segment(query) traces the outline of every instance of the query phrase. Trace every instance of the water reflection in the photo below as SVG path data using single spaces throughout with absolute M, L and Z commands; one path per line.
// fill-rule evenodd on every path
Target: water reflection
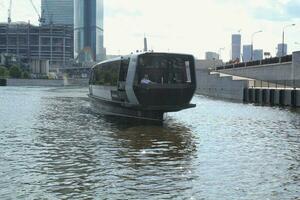
M 136 127 L 133 122 L 124 124 L 124 120 L 120 120 L 104 117 L 94 113 L 90 109 L 88 100 L 84 98 L 56 98 L 45 99 L 45 108 L 39 118 L 41 127 L 35 130 L 39 133 L 39 146 L 41 150 L 39 157 L 40 166 L 37 170 L 47 177 L 45 183 L 47 192 L 54 194 L 58 197 L 87 198 L 95 195 L 122 198 L 127 195 L 139 197 L 139 192 L 145 192 L 144 196 L 156 194 L 170 194 L 175 188 L 185 191 L 192 187 L 189 180 L 193 179 L 191 161 L 196 151 L 196 145 L 192 132 L 181 124 L 170 120 L 163 126 L 144 125 L 140 124 Z M 170 185 L 161 189 L 161 185 Z M 178 184 L 179 179 L 182 183 Z

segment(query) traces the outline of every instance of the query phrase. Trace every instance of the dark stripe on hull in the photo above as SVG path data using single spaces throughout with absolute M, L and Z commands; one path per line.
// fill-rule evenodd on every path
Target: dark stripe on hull
M 103 99 L 90 95 L 88 96 L 92 99 L 92 103 L 96 110 L 96 112 L 98 112 L 105 115 L 109 115 L 125 117 L 133 118 L 138 119 L 156 121 L 163 121 L 163 118 L 164 112 L 158 111 L 151 111 L 139 110 L 131 108 L 124 107 L 122 102 L 111 101 Z

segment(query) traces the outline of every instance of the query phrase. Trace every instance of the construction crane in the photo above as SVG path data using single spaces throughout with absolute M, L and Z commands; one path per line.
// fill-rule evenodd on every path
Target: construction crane
M 11 19 L 11 14 L 12 4 L 12 0 L 10 0 L 8 11 L 8 23 L 10 24 L 12 20 Z
M 38 11 L 32 0 L 30 0 L 31 4 L 33 7 L 35 11 L 38 16 L 38 20 L 40 23 L 44 23 L 45 21 L 46 20 L 42 17 L 41 16 Z

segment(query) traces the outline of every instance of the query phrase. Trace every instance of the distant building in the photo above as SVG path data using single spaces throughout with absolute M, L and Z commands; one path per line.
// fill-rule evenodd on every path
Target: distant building
M 73 25 L 74 23 L 74 0 L 41 0 L 41 7 L 42 17 L 45 21 L 41 24 L 45 24 L 48 25 L 52 23 L 54 24 Z
M 147 43 L 147 39 L 148 38 L 144 37 L 144 50 L 145 52 L 148 51 Z
M 223 65 L 223 61 L 221 60 L 205 60 L 207 59 L 203 60 L 197 59 L 195 61 L 195 67 L 198 69 L 206 69 L 211 68 L 213 69 L 219 66 L 222 66 Z
M 252 59 L 251 58 L 252 45 L 243 45 L 243 54 L 242 59 L 243 57 L 243 62 L 248 62 Z
M 219 54 L 218 54 L 214 52 L 205 52 L 205 59 L 208 60 L 219 60 Z
M 100 61 L 105 59 L 105 50 L 103 44 L 103 0 L 74 0 L 74 55 L 75 59 L 79 62 L 83 62 Z
M 53 25 L 35 26 L 28 23 L 13 23 L 9 24 L 5 23 L 0 23 L 0 54 L 3 53 L 13 55 L 15 55 L 18 60 L 29 63 L 32 59 L 45 60 L 49 60 L 51 68 L 63 67 L 71 60 L 73 59 L 73 27 L 65 25 Z
M 231 60 L 233 60 L 233 61 L 238 59 L 239 60 L 240 60 L 241 50 L 241 35 L 239 34 L 232 34 L 232 38 L 231 53 Z
M 276 56 L 279 57 L 287 55 L 287 44 L 283 44 L 281 43 L 277 45 L 277 52 Z
M 263 50 L 261 49 L 255 49 L 253 52 L 253 60 L 262 60 L 263 58 Z
M 49 60 L 32 60 L 30 63 L 30 69 L 31 73 L 35 75 L 36 79 L 37 78 L 44 75 L 44 76 L 48 76 L 49 74 Z

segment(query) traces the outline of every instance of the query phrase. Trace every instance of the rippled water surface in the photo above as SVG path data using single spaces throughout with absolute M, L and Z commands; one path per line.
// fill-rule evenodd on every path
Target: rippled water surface
M 104 117 L 94 113 L 86 94 L 88 90 L 79 88 L 25 88 L 3 87 L 0 90 L 0 199 L 7 199 L 299 199 L 300 195 L 300 112 L 295 110 L 254 106 L 215 100 L 196 95 L 192 101 L 197 104 L 197 108 L 169 114 L 163 126 L 137 124 L 133 122 Z

